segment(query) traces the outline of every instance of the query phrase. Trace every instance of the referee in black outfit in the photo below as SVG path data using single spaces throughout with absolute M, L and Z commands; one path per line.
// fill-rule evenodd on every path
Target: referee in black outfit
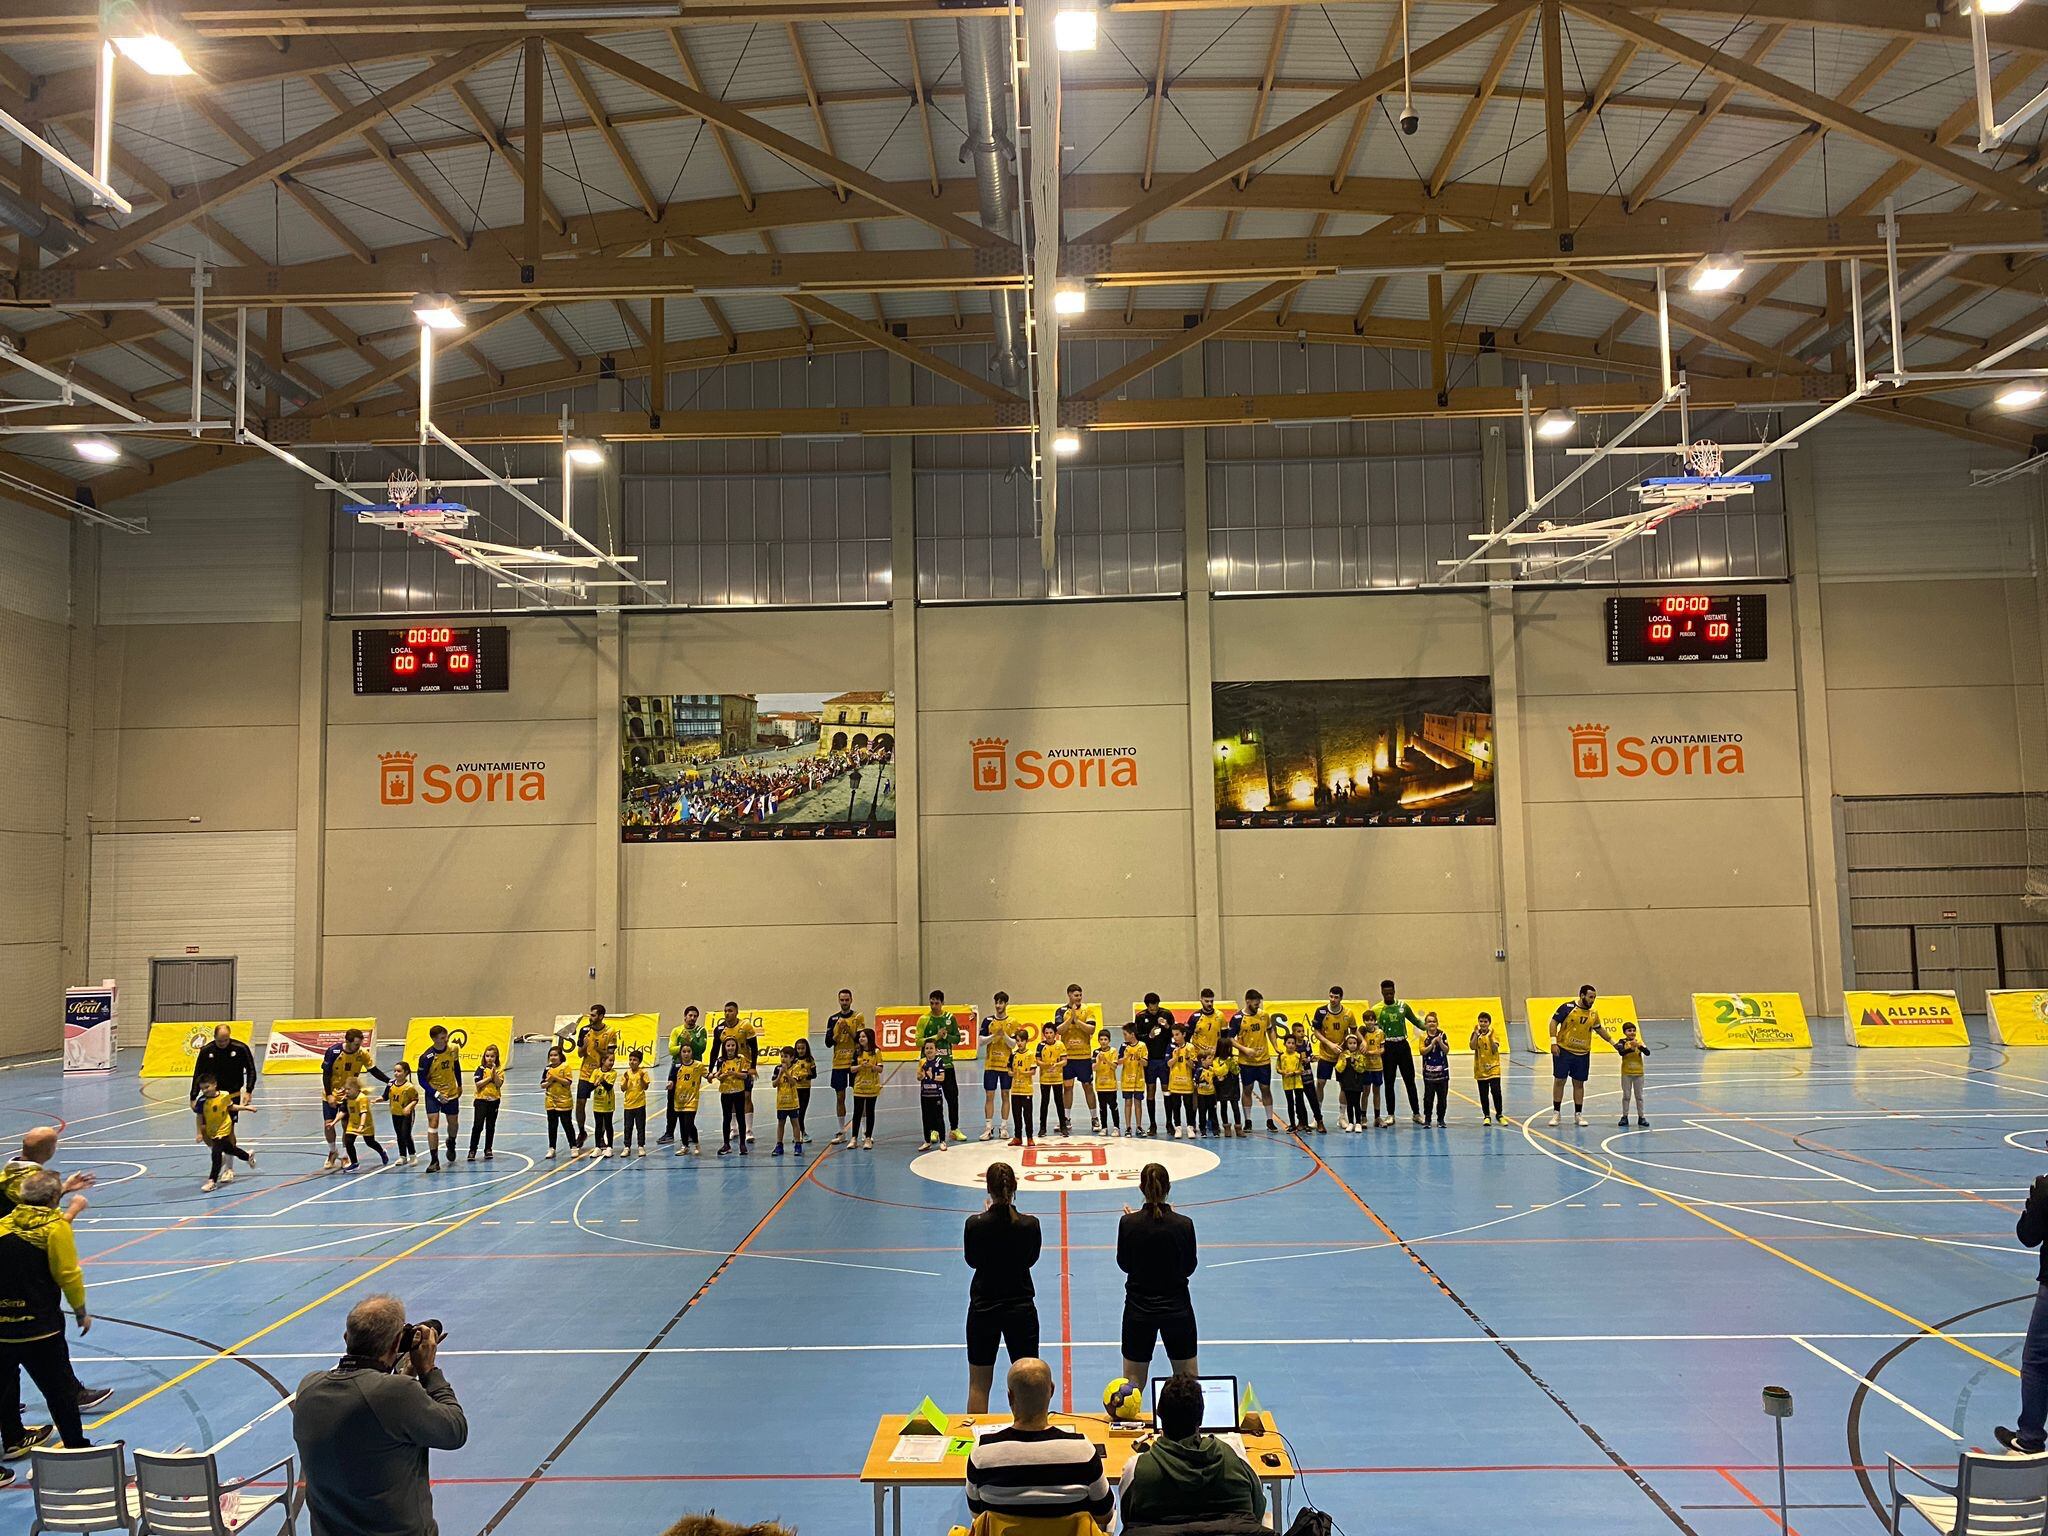
M 231 1027 L 227 1022 L 215 1025 L 213 1037 L 196 1055 L 188 1096 L 196 1100 L 201 1080 L 210 1078 L 220 1090 L 229 1094 L 237 1107 L 246 1107 L 252 1102 L 257 1070 L 253 1053 L 247 1044 L 234 1038 Z
M 996 1161 L 984 1173 L 988 1199 L 984 1209 L 966 1220 L 963 1237 L 965 1262 L 974 1270 L 966 1328 L 969 1375 L 967 1412 L 978 1415 L 987 1411 L 999 1345 L 1007 1347 L 1013 1365 L 1038 1355 L 1040 1330 L 1031 1271 L 1042 1251 L 1042 1236 L 1037 1217 L 1016 1210 L 1017 1176 L 1010 1164 Z

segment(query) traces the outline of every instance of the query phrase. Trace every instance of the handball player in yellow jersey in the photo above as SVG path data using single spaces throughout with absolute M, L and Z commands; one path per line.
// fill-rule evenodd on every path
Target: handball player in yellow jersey
M 1559 1124 L 1566 1081 L 1572 1084 L 1575 1117 L 1578 1127 L 1584 1128 L 1584 1101 L 1590 1061 L 1591 1039 L 1596 1034 L 1611 1046 L 1616 1043 L 1601 1022 L 1595 1008 L 1596 990 L 1592 985 L 1581 985 L 1576 1001 L 1561 1003 L 1551 1018 L 1553 1073 L 1553 1112 L 1549 1122 L 1552 1127 Z

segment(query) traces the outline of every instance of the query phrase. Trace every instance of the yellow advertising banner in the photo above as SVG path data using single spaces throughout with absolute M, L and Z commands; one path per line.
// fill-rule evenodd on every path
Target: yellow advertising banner
M 765 1057 L 801 1039 L 808 1039 L 810 1031 L 810 1010 L 806 1008 L 782 1009 L 743 1009 L 740 1016 L 751 1023 L 756 1030 L 760 1053 Z
M 1695 1041 L 1701 1048 L 1746 1050 L 1810 1048 L 1812 1044 L 1808 1020 L 1799 994 L 1787 992 L 1761 992 L 1742 994 L 1693 993 L 1692 997 Z
M 263 1075 L 318 1075 L 326 1049 L 342 1044 L 347 1030 L 361 1030 L 366 1041 L 375 1041 L 376 1020 L 372 1018 L 274 1020 L 270 1028 L 261 1068 Z
M 2048 1046 L 2048 990 L 1987 990 L 1987 1008 L 1992 1037 L 1997 1043 L 2010 1046 Z
M 212 1038 L 217 1022 L 155 1022 L 149 1027 L 140 1074 L 142 1078 L 190 1078 L 199 1050 Z M 247 1045 L 253 1038 L 253 1021 L 227 1021 L 234 1038 Z
M 1551 1050 L 1551 1019 L 1560 1005 L 1577 1000 L 1573 997 L 1525 998 L 1531 1049 L 1548 1054 Z M 1619 1036 L 1621 1024 L 1635 1023 L 1641 1031 L 1640 1016 L 1632 994 L 1602 993 L 1597 996 L 1594 1010 L 1601 1024 L 1612 1034 Z M 1612 1049 L 1596 1035 L 1592 1039 L 1593 1052 L 1613 1054 Z
M 1163 1001 L 1161 1007 L 1173 1014 L 1176 1021 L 1183 1023 L 1200 1010 L 1200 1000 L 1189 1001 Z M 1235 1018 L 1241 1007 L 1238 1003 L 1217 999 L 1214 1008 L 1226 1025 Z M 1134 1017 L 1144 1008 L 1142 1000 L 1131 1004 L 1129 1017 Z M 1119 1026 L 1125 1021 L 1119 1020 Z
M 618 1063 L 623 1068 L 632 1050 L 639 1049 L 645 1054 L 647 1064 L 653 1064 L 659 1052 L 660 1015 L 656 1013 L 614 1013 L 606 1015 L 606 1022 L 618 1036 Z M 555 1015 L 551 1034 L 571 1061 L 577 1060 L 575 1045 L 577 1036 L 585 1021 L 586 1014 Z M 713 1016 L 702 1021 L 708 1032 L 717 1019 Z
M 1869 1048 L 1966 1048 L 1969 1044 L 1963 1016 L 1953 991 L 1849 991 L 1844 993 L 1844 1030 L 1848 1045 Z
M 879 1055 L 886 1061 L 910 1061 L 920 1056 L 916 1045 L 918 1021 L 930 1011 L 928 1005 L 878 1008 L 872 1020 Z M 974 1005 L 948 1005 L 946 1010 L 960 1026 L 962 1042 L 954 1048 L 954 1060 L 977 1057 L 980 1051 L 979 1014 Z M 1021 1018 L 1021 1011 L 1013 1007 L 1010 1012 L 1013 1019 Z
M 1510 1049 L 1506 1025 L 1504 1001 L 1498 997 L 1464 997 L 1460 998 L 1420 998 L 1407 1000 L 1417 1015 L 1426 1019 L 1432 1011 L 1436 1014 L 1440 1025 L 1446 1034 L 1452 1054 L 1471 1054 L 1470 1039 L 1480 1011 L 1490 1015 L 1494 1036 L 1504 1051 Z M 1370 1012 L 1368 1008 L 1360 1008 L 1360 1014 Z
M 409 1019 L 403 1049 L 403 1059 L 408 1066 L 416 1069 L 419 1055 L 431 1045 L 430 1032 L 436 1026 L 445 1026 L 449 1031 L 449 1041 L 459 1052 L 465 1074 L 473 1071 L 486 1046 L 497 1045 L 502 1063 L 510 1065 L 514 1021 L 512 1016 L 422 1016 Z
M 1027 1025 L 1036 1033 L 1041 1033 L 1044 1025 L 1054 1022 L 1056 1014 L 1064 1008 L 1064 1004 L 1013 1004 L 1007 1008 L 1007 1016 L 1012 1022 Z M 1083 1002 L 1082 1011 L 1094 1030 L 1095 1038 L 1099 1041 L 1105 1025 L 1105 1020 L 1102 1005 L 1094 1002 Z M 982 1020 L 982 1029 L 986 1029 L 988 1020 Z

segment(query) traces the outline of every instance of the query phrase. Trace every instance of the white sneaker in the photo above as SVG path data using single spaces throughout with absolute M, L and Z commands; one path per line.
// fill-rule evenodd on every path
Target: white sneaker
M 1560 1116 L 1558 1112 L 1554 1111 L 1548 1121 L 1549 1126 L 1554 1127 L 1560 1125 Z
M 212 1192 L 216 1187 L 216 1181 L 209 1179 L 204 1181 L 201 1187 L 203 1192 Z
M 845 1140 L 845 1128 L 842 1123 L 830 1139 L 828 1145 L 836 1145 Z
M 1587 1123 L 1583 1114 L 1575 1114 L 1575 1121 L 1577 1128 L 1584 1128 Z
M 219 1181 L 223 1184 L 234 1182 L 235 1175 L 233 1170 L 230 1169 L 223 1172 Z
M 686 1146 L 678 1146 L 673 1155 L 677 1157 L 685 1156 L 691 1149 Z
M 643 1145 L 638 1148 L 638 1156 L 643 1158 L 647 1156 L 648 1152 L 646 1147 Z
M 872 1150 L 874 1147 L 874 1139 L 872 1134 L 864 1138 L 862 1145 L 864 1150 Z
M 557 1149 L 551 1147 L 545 1155 L 547 1160 L 555 1160 L 557 1156 Z
M 986 1126 L 980 1138 L 983 1141 L 989 1141 L 994 1139 L 995 1131 L 993 1125 Z

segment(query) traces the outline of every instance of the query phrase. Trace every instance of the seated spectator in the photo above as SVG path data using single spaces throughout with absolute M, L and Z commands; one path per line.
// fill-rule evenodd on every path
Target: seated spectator
M 1048 1418 L 1054 1383 L 1045 1360 L 1028 1357 L 1012 1363 L 1005 1383 L 1013 1422 L 983 1435 L 966 1461 L 965 1490 L 969 1510 L 995 1518 L 977 1522 L 976 1529 L 1033 1530 L 1042 1523 L 1086 1530 L 1080 1518 L 1106 1525 L 1114 1504 L 1100 1447 L 1076 1430 L 1051 1426 Z
M 1197 1379 L 1174 1375 L 1159 1388 L 1157 1401 L 1158 1435 L 1126 1464 L 1119 1496 L 1126 1531 L 1149 1525 L 1221 1520 L 1241 1515 L 1253 1529 L 1266 1513 L 1266 1493 L 1250 1465 L 1223 1441 L 1201 1431 L 1204 1397 Z
M 664 1532 L 662 1536 L 797 1536 L 793 1530 L 772 1522 L 744 1525 L 737 1525 L 719 1518 L 715 1513 L 684 1516 Z

